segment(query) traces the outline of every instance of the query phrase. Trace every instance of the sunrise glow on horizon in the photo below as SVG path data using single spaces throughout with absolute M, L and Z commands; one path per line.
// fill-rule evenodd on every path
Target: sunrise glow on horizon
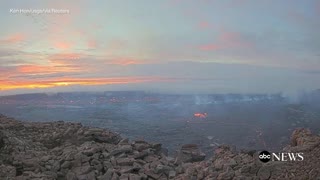
M 0 2 L 0 20 L 1 24 L 0 37 L 0 95 L 30 92 L 34 90 L 47 91 L 62 91 L 66 88 L 77 91 L 79 86 L 84 90 L 153 90 L 169 92 L 176 91 L 216 93 L 245 92 L 280 92 L 318 89 L 320 81 L 320 20 L 320 2 L 315 0 L 305 1 L 291 0 L 278 1 L 250 0 L 228 0 L 224 1 L 204 0 L 126 1 L 119 0 L 97 1 L 14 1 Z

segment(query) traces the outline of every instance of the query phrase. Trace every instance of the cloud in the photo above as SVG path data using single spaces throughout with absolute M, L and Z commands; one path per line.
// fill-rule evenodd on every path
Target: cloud
M 98 56 L 81 53 L 60 53 L 45 55 L 37 54 L 30 54 L 21 52 L 16 60 L 12 58 L 8 59 L 6 56 L 1 59 L 3 63 L 0 67 L 11 66 L 15 67 L 14 68 L 10 75 L 23 76 L 30 77 L 30 75 L 35 76 L 44 77 L 44 75 L 52 75 L 60 73 L 63 73 L 64 75 L 68 75 L 76 73 L 82 73 L 82 76 L 102 75 L 105 73 L 109 73 L 109 75 L 116 75 L 114 73 L 118 73 L 120 76 L 121 66 L 127 66 L 147 63 L 147 60 L 142 60 L 135 58 L 130 57 L 108 56 Z M 35 59 L 34 63 L 27 61 L 20 59 L 28 59 L 27 57 Z M 43 59 L 38 59 L 41 57 Z
M 64 65 L 68 65 L 76 63 L 78 63 L 73 61 L 77 61 L 77 60 L 85 58 L 86 56 L 85 54 L 77 53 L 56 53 L 58 54 L 53 54 L 48 57 L 48 59 L 51 63 L 55 64 Z
M 0 79 L 1 95 L 5 90 L 13 92 L 18 89 L 26 89 L 35 90 L 43 88 L 52 88 L 51 90 L 58 88 L 62 91 L 74 87 L 82 87 L 88 90 L 93 89 L 105 90 L 109 88 L 116 88 L 118 84 L 125 88 L 122 90 L 131 90 L 134 88 L 139 88 L 143 90 L 157 90 L 165 92 L 214 92 L 220 93 L 239 92 L 249 93 L 250 92 L 277 92 L 289 90 L 296 90 L 301 87 L 308 89 L 312 89 L 318 85 L 319 74 L 315 72 L 309 73 L 299 71 L 294 69 L 256 66 L 241 64 L 230 64 L 190 62 L 186 61 L 184 62 L 158 63 L 158 64 L 149 63 L 123 66 L 121 65 L 96 64 L 99 68 L 94 69 L 94 71 L 86 71 L 82 69 L 78 72 L 58 72 L 66 69 L 50 69 L 50 67 L 34 66 L 8 67 L 0 67 L 1 75 Z M 46 69 L 51 73 L 47 74 Z M 34 72 L 39 72 L 39 74 L 34 74 Z M 47 89 L 43 89 L 42 91 L 47 91 Z
M 78 53 L 62 53 L 50 55 L 46 55 L 39 53 L 27 53 L 20 51 L 7 51 L 0 52 L 0 59 L 1 63 L 0 66 L 1 78 L 11 78 L 12 82 L 16 80 L 16 79 L 12 77 L 21 77 L 25 76 L 26 79 L 31 76 L 45 77 L 43 75 L 52 75 L 60 73 L 67 75 L 73 74 L 76 72 L 80 73 L 88 70 L 88 66 L 84 66 L 86 65 L 82 63 L 73 62 L 78 60 L 85 56 Z
M 80 67 L 70 66 L 50 66 L 32 65 L 22 65 L 17 67 L 18 71 L 18 72 L 22 73 L 31 74 L 51 74 L 59 72 L 63 72 L 68 73 L 73 72 L 77 72 L 81 71 L 81 69 Z
M 48 53 L 44 51 L 25 51 L 25 49 L 16 47 L 15 48 L 11 47 L 12 48 L 6 48 L 0 47 L 0 62 L 1 62 L 0 66 L 13 66 L 37 64 L 39 63 L 42 64 L 45 62 L 47 61 L 47 59 Z
M 107 50 L 110 51 L 115 51 L 120 50 L 124 48 L 126 48 L 127 44 L 127 41 L 119 39 L 113 39 L 108 43 L 107 44 Z
M 2 45 L 3 44 L 15 44 L 23 41 L 27 38 L 26 37 L 24 34 L 20 33 L 14 33 L 16 34 L 11 34 L 4 38 L 0 41 Z
M 151 82 L 172 81 L 173 80 L 169 78 L 153 77 L 111 77 L 109 78 L 59 78 L 51 80 L 30 80 L 26 81 L 26 80 L 11 82 L 13 81 L 0 80 L 0 90 L 6 90 L 19 89 L 23 88 L 24 89 L 45 88 L 55 87 L 62 86 L 81 85 L 84 86 L 103 85 L 124 84 L 140 83 Z
M 96 40 L 89 40 L 87 43 L 88 48 L 91 49 L 96 49 L 98 46 L 98 44 Z
M 143 60 L 141 60 L 130 58 L 117 58 L 115 59 L 110 60 L 106 63 L 108 64 L 121 65 L 127 66 L 126 65 L 140 64 L 144 64 L 147 62 Z
M 21 54 L 23 52 L 14 49 L 0 48 L 0 58 L 7 57 L 8 57 Z
M 53 44 L 56 49 L 61 50 L 70 50 L 73 46 L 71 42 L 63 41 L 55 41 L 57 42 L 53 42 L 55 43 Z
M 225 30 L 219 35 L 218 40 L 218 41 L 225 45 L 227 47 L 237 47 L 235 46 L 242 47 L 247 47 L 252 45 L 253 44 L 246 39 L 245 39 L 241 33 L 237 32 L 229 31 L 225 31 Z
M 14 80 L 21 79 L 25 79 L 29 80 L 34 79 L 40 79 L 44 80 L 42 79 L 59 78 L 66 77 L 75 76 L 75 77 L 82 74 L 83 73 L 54 73 L 50 74 L 22 74 L 12 75 L 11 74 L 10 79 L 16 79 Z
M 87 16 L 89 12 L 85 7 L 95 7 L 100 5 L 92 2 L 81 2 L 76 5 L 63 1 L 44 2 L 44 7 L 70 9 L 70 14 L 32 15 L 21 18 L 12 18 L 4 22 L 3 26 L 13 30 L 23 26 L 23 30 L 7 34 L 0 38 L 0 79 L 4 82 L 28 83 L 50 85 L 63 77 L 70 83 L 84 84 L 88 81 L 93 82 L 96 78 L 121 77 L 152 77 L 150 76 L 190 79 L 189 88 L 215 89 L 217 83 L 205 82 L 204 78 L 232 76 L 233 82 L 227 80 L 219 85 L 240 90 L 246 86 L 252 75 L 241 79 L 241 83 L 237 84 L 237 78 L 250 71 L 236 69 L 235 65 L 228 68 L 218 68 L 214 65 L 188 64 L 181 61 L 238 63 L 274 67 L 288 67 L 319 72 L 319 54 L 319 37 L 320 23 L 315 15 L 319 10 L 319 1 L 316 6 L 313 2 L 292 2 L 290 6 L 286 6 L 288 2 L 274 3 L 258 3 L 251 1 L 242 7 L 245 0 L 230 0 L 226 1 L 206 0 L 195 1 L 187 0 L 173 0 L 169 2 L 177 6 L 170 6 L 162 2 L 157 4 L 158 9 L 152 9 L 155 3 L 130 3 L 126 5 L 116 2 L 108 2 L 110 9 L 105 10 L 96 8 L 98 14 L 103 14 L 103 16 Z M 274 83 L 282 74 L 275 76 L 266 83 L 264 79 L 274 75 L 273 71 L 266 71 L 265 75 L 256 81 L 261 83 L 261 87 L 279 89 L 284 88 L 281 83 Z M 306 78 L 301 83 L 301 87 L 314 87 L 308 84 L 303 84 L 310 79 Z M 288 12 L 292 7 L 293 13 L 288 21 Z M 251 79 L 253 85 L 249 87 L 255 89 L 256 79 Z M 162 88 L 171 88 L 172 84 L 165 84 Z M 182 83 L 180 89 L 184 90 L 186 83 Z M 178 61 L 182 63 L 178 65 L 169 63 Z M 304 73 L 306 77 L 317 73 Z M 72 81 L 79 78 L 83 83 Z M 31 3 L 30 6 L 37 6 L 37 3 Z M 120 7 L 121 11 L 112 7 Z M 160 13 L 167 10 L 166 14 Z M 291 79 L 288 74 L 286 78 Z
M 320 2 L 318 1 L 316 1 L 315 10 L 316 14 L 320 15 Z
M 202 45 L 199 46 L 199 49 L 205 51 L 217 50 L 221 49 L 225 49 L 238 48 L 238 49 L 252 47 L 253 45 L 253 43 L 243 37 L 241 33 L 234 32 L 228 31 L 222 31 L 219 35 L 216 41 L 216 42 L 206 44 Z
M 2 79 L 6 79 L 11 76 L 14 71 L 15 73 L 15 67 L 10 67 L 10 66 L 8 67 L 0 66 L 0 71 L 1 73 L 0 80 Z
M 200 48 L 201 50 L 205 51 L 218 50 L 224 48 L 222 45 L 214 44 L 204 44 L 206 45 L 201 45 Z
M 199 21 L 198 27 L 201 29 L 208 29 L 212 28 L 212 24 L 206 21 L 201 21 L 200 23 Z

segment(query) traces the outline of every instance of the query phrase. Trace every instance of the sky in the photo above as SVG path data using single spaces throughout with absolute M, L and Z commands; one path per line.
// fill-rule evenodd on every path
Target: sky
M 319 89 L 320 79 L 320 1 L 316 0 L 168 0 L 152 1 L 148 0 L 66 1 L 31 0 L 25 1 L 11 0 L 0 2 L 0 95 L 40 92 L 130 90 L 141 90 L 153 92 L 180 93 L 269 93 L 305 91 Z

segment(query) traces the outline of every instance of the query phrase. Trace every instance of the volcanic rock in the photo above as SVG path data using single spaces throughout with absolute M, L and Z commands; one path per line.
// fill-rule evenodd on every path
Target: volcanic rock
M 175 164 L 191 162 L 196 162 L 201 161 L 205 159 L 205 154 L 201 152 L 197 145 L 195 144 L 185 144 L 187 145 L 183 145 L 178 153 L 176 158 L 175 160 Z
M 113 180 L 126 179 L 132 180 L 139 179 L 177 179 L 181 180 L 198 179 L 301 179 L 319 179 L 320 175 L 320 137 L 311 133 L 308 129 L 296 129 L 291 136 L 291 144 L 284 148 L 283 152 L 297 152 L 304 153 L 304 160 L 300 162 L 274 162 L 262 163 L 257 157 L 259 151 L 236 151 L 230 146 L 222 145 L 215 149 L 214 155 L 207 160 L 196 144 L 187 144 L 182 146 L 175 158 L 167 157 L 160 144 L 155 144 L 144 141 L 134 141 L 130 143 L 128 139 L 123 139 L 117 134 L 105 129 L 85 127 L 78 123 L 59 122 L 22 122 L 0 115 L 0 179 L 35 179 L 52 180 L 56 179 L 63 180 L 89 180 L 93 179 L 104 180 L 115 179 Z

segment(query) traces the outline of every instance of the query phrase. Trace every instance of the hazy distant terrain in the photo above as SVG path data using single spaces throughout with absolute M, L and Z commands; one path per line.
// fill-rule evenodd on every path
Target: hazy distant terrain
M 123 136 L 133 139 L 144 139 L 161 143 L 173 153 L 178 146 L 188 143 L 200 144 L 204 152 L 209 152 L 219 144 L 228 144 L 235 145 L 239 148 L 277 150 L 287 143 L 290 134 L 295 127 L 307 127 L 319 134 L 320 124 L 320 96 L 318 91 L 301 96 L 297 102 L 293 103 L 288 99 L 279 94 L 266 95 L 260 94 L 241 95 L 237 94 L 213 95 L 176 95 L 156 94 L 140 92 L 123 92 L 85 93 L 30 94 L 0 97 L 0 113 L 25 121 L 55 121 L 59 120 L 76 122 L 80 122 L 85 125 L 106 128 L 119 132 Z

